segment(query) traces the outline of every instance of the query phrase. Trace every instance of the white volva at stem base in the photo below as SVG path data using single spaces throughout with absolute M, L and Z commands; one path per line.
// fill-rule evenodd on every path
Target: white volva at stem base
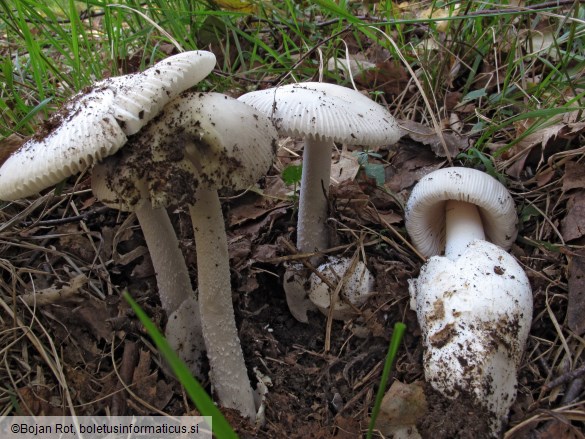
M 135 211 L 146 241 L 156 275 L 161 304 L 168 318 L 165 334 L 171 346 L 188 365 L 192 373 L 201 378 L 201 359 L 205 350 L 203 339 L 199 309 L 195 293 L 192 288 L 184 257 L 180 249 L 178 240 L 165 208 L 153 208 L 149 201 L 144 201 Z
M 326 249 L 328 245 L 327 235 L 325 222 L 327 218 L 328 209 L 327 196 L 329 190 L 332 148 L 333 144 L 331 141 L 322 141 L 306 138 L 304 147 L 298 218 L 297 247 L 302 253 Z
M 193 224 L 196 244 L 198 279 L 199 299 L 203 332 L 211 370 L 211 381 L 221 404 L 226 407 L 236 409 L 245 417 L 254 419 L 256 413 L 252 389 L 248 377 L 236 326 L 232 301 L 227 241 L 220 202 L 216 191 L 199 189 L 197 193 L 197 204 L 189 207 Z
M 449 200 L 446 204 L 446 237 L 445 256 L 453 261 L 457 260 L 461 254 L 463 254 L 470 243 L 478 239 L 484 240 L 485 236 L 481 218 L 477 207 L 470 203 L 459 201 Z

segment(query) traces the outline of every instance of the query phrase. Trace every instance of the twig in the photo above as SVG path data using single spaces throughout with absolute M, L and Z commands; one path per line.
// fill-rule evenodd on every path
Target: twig
M 88 282 L 88 278 L 83 273 L 71 279 L 68 286 L 65 286 L 61 288 L 56 288 L 52 287 L 37 291 L 37 292 L 20 296 L 20 300 L 27 305 L 32 307 L 35 306 L 43 306 L 56 303 L 62 301 L 64 301 L 76 295 L 83 286 Z
M 574 370 L 566 373 L 565 373 L 553 380 L 543 386 L 544 390 L 549 390 L 553 388 L 571 381 L 585 374 L 585 366 L 582 366 Z
M 78 215 L 62 218 L 52 219 L 48 220 L 32 221 L 24 221 L 19 224 L 24 227 L 39 226 L 52 226 L 59 225 L 86 220 L 93 216 L 98 215 L 111 209 L 106 206 L 102 206 L 97 208 Z
M 306 258 L 307 255 L 315 255 L 310 253 L 308 254 L 304 254 L 306 257 L 300 260 L 303 265 L 322 280 L 325 284 L 334 289 L 335 285 L 315 268 Z M 291 242 L 284 238 L 278 240 L 292 253 L 297 254 L 299 253 L 295 246 Z

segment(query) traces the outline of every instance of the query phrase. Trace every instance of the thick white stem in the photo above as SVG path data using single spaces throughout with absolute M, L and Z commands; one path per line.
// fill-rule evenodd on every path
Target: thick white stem
M 326 249 L 328 245 L 326 222 L 328 211 L 328 204 L 327 195 L 329 190 L 332 148 L 333 144 L 331 141 L 322 141 L 306 138 L 303 155 L 303 165 L 301 181 L 299 206 L 297 238 L 297 248 L 302 252 L 309 252 Z
M 245 417 L 255 419 L 255 407 L 252 388 L 248 377 L 236 326 L 232 300 L 227 241 L 220 202 L 216 191 L 199 189 L 197 193 L 197 204 L 190 207 L 196 243 L 199 299 L 203 332 L 211 370 L 211 381 L 222 406 L 236 409 Z
M 149 201 L 144 201 L 135 211 L 145 238 L 156 275 L 161 304 L 167 315 L 168 319 L 165 334 L 171 346 L 187 364 L 192 372 L 198 377 L 202 378 L 201 361 L 205 349 L 203 338 L 198 302 L 192 287 L 184 257 L 180 249 L 178 240 L 165 208 L 153 208 Z
M 455 261 L 461 256 L 470 243 L 478 239 L 485 240 L 485 236 L 481 219 L 478 208 L 473 204 L 461 201 L 448 200 L 446 204 L 446 241 L 445 256 L 451 260 Z

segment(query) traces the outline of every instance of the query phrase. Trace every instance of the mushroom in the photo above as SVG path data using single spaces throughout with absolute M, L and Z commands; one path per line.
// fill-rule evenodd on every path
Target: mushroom
M 321 265 L 316 270 L 336 287 L 331 291 L 330 286 L 314 273 L 309 278 L 310 282 L 309 299 L 325 316 L 331 312 L 332 318 L 338 320 L 347 320 L 357 315 L 356 308 L 364 304 L 366 300 L 372 293 L 375 279 L 362 261 L 356 261 L 354 266 L 352 258 L 331 258 L 328 262 Z M 334 305 L 330 311 L 332 300 Z
M 211 370 L 211 380 L 222 406 L 236 409 L 245 417 L 253 418 L 256 413 L 252 389 L 248 377 L 236 326 L 232 301 L 227 240 L 220 202 L 217 191 L 222 188 L 241 190 L 255 183 L 271 166 L 275 150 L 277 134 L 270 121 L 255 109 L 232 98 L 216 93 L 186 94 L 170 103 L 158 117 L 137 136 L 131 139 L 123 150 L 99 164 L 108 188 L 119 196 L 115 201 L 149 199 L 154 208 L 170 205 L 187 204 L 192 218 L 196 244 L 199 302 L 202 327 Z
M 455 399 L 461 394 L 470 396 L 490 417 L 490 434 L 497 437 L 506 419 L 509 409 L 515 398 L 517 384 L 516 371 L 520 363 L 529 331 L 532 317 L 532 294 L 528 279 L 518 262 L 505 251 L 510 248 L 517 235 L 517 219 L 513 199 L 503 185 L 486 173 L 466 168 L 448 168 L 433 172 L 422 178 L 412 191 L 406 207 L 406 228 L 416 248 L 429 259 L 421 269 L 418 279 L 410 281 L 411 308 L 416 310 L 425 349 L 424 360 L 425 376 L 434 388 L 448 398 Z M 446 256 L 438 256 L 444 249 Z
M 327 217 L 327 196 L 329 188 L 332 149 L 334 142 L 338 142 L 353 145 L 374 146 L 396 143 L 400 136 L 399 128 L 392 115 L 383 107 L 357 91 L 334 84 L 311 82 L 306 82 L 251 92 L 237 98 L 270 117 L 281 135 L 302 137 L 304 141 L 303 164 L 300 191 L 297 237 L 297 248 L 302 252 L 311 252 L 327 248 L 328 244 L 325 222 Z
M 313 82 L 305 82 L 252 92 L 242 95 L 238 99 L 251 105 L 271 118 L 279 133 L 283 135 L 300 137 L 304 138 L 303 166 L 301 179 L 297 234 L 297 249 L 303 253 L 323 250 L 329 246 L 326 224 L 328 203 L 327 198 L 330 181 L 331 155 L 334 142 L 356 145 L 373 146 L 396 143 L 400 136 L 399 128 L 392 115 L 383 107 L 357 91 L 333 84 Z M 306 292 L 303 285 L 307 277 L 297 264 L 289 269 L 285 275 L 284 286 L 290 311 L 299 321 L 307 322 L 306 310 L 315 308 L 306 299 Z M 319 257 L 311 259 L 313 263 L 318 262 Z
M 215 64 L 215 55 L 205 51 L 191 51 L 168 57 L 141 73 L 106 79 L 72 97 L 59 112 L 52 116 L 36 135 L 6 160 L 0 171 L 0 199 L 11 200 L 32 195 L 70 176 L 88 169 L 92 164 L 117 151 L 127 142 L 128 136 L 135 135 L 169 102 L 185 90 L 196 84 L 211 72 Z M 198 358 L 203 344 L 195 297 L 183 257 L 166 211 L 152 208 L 149 203 L 143 203 L 136 212 L 143 229 L 155 270 L 162 304 L 169 317 L 167 336 L 172 332 L 174 323 L 182 326 L 187 316 L 190 326 L 186 332 L 171 335 L 170 340 L 196 375 L 200 375 Z M 191 308 L 194 314 L 186 316 Z

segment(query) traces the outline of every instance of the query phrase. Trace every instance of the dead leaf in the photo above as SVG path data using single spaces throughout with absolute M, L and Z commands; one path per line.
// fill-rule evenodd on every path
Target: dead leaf
M 374 68 L 368 69 L 355 77 L 355 83 L 365 88 L 383 92 L 389 96 L 395 96 L 403 93 L 408 84 L 410 78 L 408 73 L 401 64 L 392 60 L 387 60 L 376 63 Z
M 29 416 L 62 416 L 66 414 L 64 407 L 54 406 L 49 402 L 53 393 L 48 387 L 40 386 L 33 386 L 29 387 L 23 387 L 18 389 L 21 402 L 18 406 L 22 412 L 18 414 Z
M 59 236 L 59 245 L 66 250 L 86 262 L 91 262 L 95 257 L 94 247 L 92 245 L 86 234 L 80 228 L 79 223 L 70 223 L 57 226 L 54 232 L 63 236 Z
M 386 167 L 386 181 L 385 186 L 394 193 L 397 194 L 413 185 L 425 175 L 439 168 L 442 162 L 435 154 L 426 147 L 414 142 L 401 142 L 400 146 L 391 160 L 391 166 Z
M 151 355 L 149 351 L 141 350 L 139 357 L 139 361 L 134 371 L 131 390 L 139 397 L 158 409 L 162 410 L 168 403 L 173 395 L 172 385 L 158 379 L 158 370 L 150 371 L 151 359 Z
M 572 426 L 569 420 L 563 420 L 555 419 L 545 423 L 547 424 L 538 431 L 538 439 L 580 439 L 584 436 L 577 430 L 575 426 Z
M 585 189 L 585 166 L 582 164 L 574 161 L 570 161 L 565 164 L 564 173 L 562 181 L 563 181 L 562 190 L 567 191 L 573 189 Z
M 585 235 L 585 191 L 579 191 L 571 196 L 567 204 L 567 213 L 561 224 L 561 230 L 563 238 L 566 241 L 577 239 Z
M 572 257 L 569 266 L 568 293 L 568 308 L 567 310 L 569 327 L 578 335 L 582 335 L 585 331 L 585 319 L 582 318 L 585 313 L 585 252 L 582 252 Z
M 0 141 L 0 166 L 4 163 L 9 156 L 23 145 L 28 139 L 17 134 L 12 134 L 7 137 L 1 140 Z
M 349 60 L 345 58 L 339 58 L 331 57 L 327 62 L 327 70 L 331 72 L 341 72 L 344 77 L 355 76 L 365 71 L 376 67 L 376 64 L 367 60 L 363 54 L 358 53 L 348 55 Z
M 345 181 L 355 179 L 360 169 L 360 167 L 357 156 L 348 151 L 343 150 L 338 160 L 334 160 L 331 166 L 331 179 L 335 185 Z
M 402 135 L 422 144 L 430 146 L 432 151 L 439 157 L 444 157 L 446 156 L 443 144 L 440 137 L 434 129 L 417 122 L 408 120 L 398 120 L 402 133 Z M 441 132 L 444 139 L 451 157 L 455 157 L 460 152 L 473 146 L 473 141 L 469 138 L 455 133 L 445 132 Z
M 556 120 L 560 121 L 541 128 L 537 128 L 532 132 L 521 139 L 507 152 L 505 156 L 510 157 L 514 157 L 514 162 L 506 169 L 506 173 L 513 177 L 518 178 L 525 165 L 530 153 L 535 147 L 540 145 L 542 151 L 541 155 L 544 155 L 545 148 L 550 147 L 555 140 L 571 140 L 581 133 L 585 130 L 585 122 L 575 121 L 577 111 L 573 111 L 551 118 L 549 122 Z M 526 120 L 516 124 L 516 137 L 518 137 L 530 129 L 534 121 L 530 120 Z

